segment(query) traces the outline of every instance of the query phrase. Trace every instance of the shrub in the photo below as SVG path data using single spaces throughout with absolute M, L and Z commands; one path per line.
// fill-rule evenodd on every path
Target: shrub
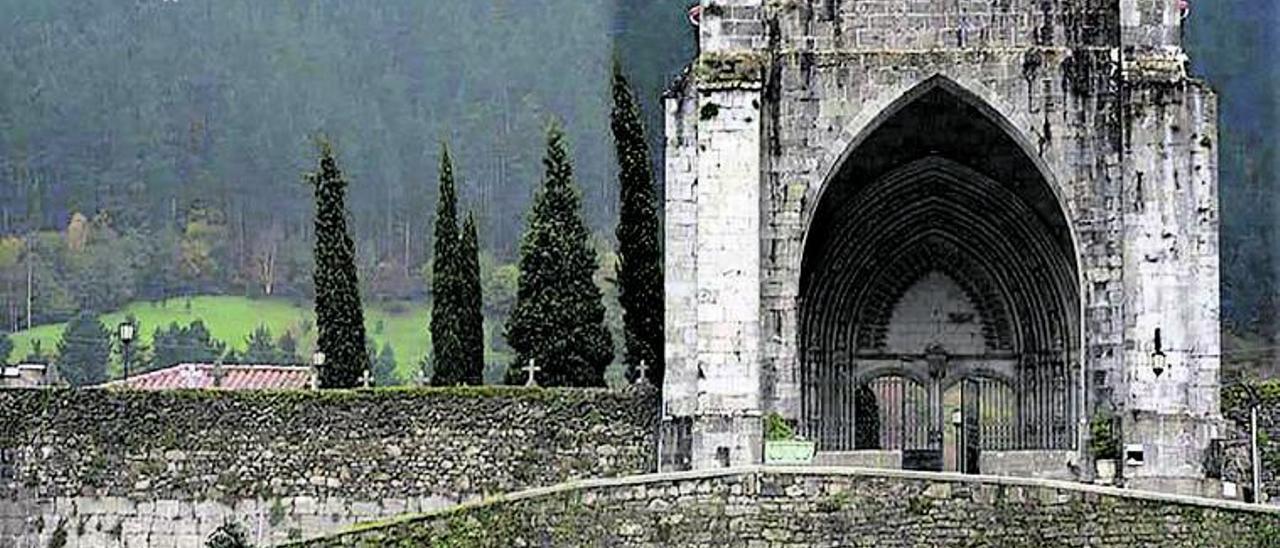
M 775 412 L 771 412 L 764 418 L 765 439 L 768 441 L 785 441 L 794 439 L 795 435 L 794 431 L 790 424 L 781 416 Z

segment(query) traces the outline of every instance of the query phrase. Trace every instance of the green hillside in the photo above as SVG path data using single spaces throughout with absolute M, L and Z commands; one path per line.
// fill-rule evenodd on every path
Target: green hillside
M 148 344 L 155 329 L 173 323 L 186 324 L 198 319 L 203 321 L 214 337 L 227 343 L 230 348 L 244 349 L 247 336 L 259 325 L 266 325 L 277 338 L 287 330 L 299 340 L 299 354 L 309 356 L 315 343 L 314 314 L 309 307 L 300 307 L 286 300 L 274 299 L 254 299 L 226 296 L 201 296 L 188 299 L 181 298 L 160 302 L 133 303 L 123 310 L 104 315 L 101 320 L 111 328 L 132 313 L 141 325 L 140 335 Z M 366 307 L 366 323 L 369 336 L 376 340 L 379 348 L 388 341 L 393 346 L 397 360 L 397 372 L 402 380 L 411 381 L 416 377 L 418 365 L 428 353 L 430 342 L 428 330 L 429 304 L 420 302 L 393 302 Z M 64 324 L 48 324 L 12 334 L 15 347 L 10 359 L 20 359 L 30 352 L 33 342 L 39 340 L 45 352 L 55 351 Z M 492 336 L 486 336 L 487 378 L 495 378 L 510 358 L 505 353 L 495 352 L 491 347 Z M 493 323 L 486 318 L 486 335 L 492 335 L 494 328 Z

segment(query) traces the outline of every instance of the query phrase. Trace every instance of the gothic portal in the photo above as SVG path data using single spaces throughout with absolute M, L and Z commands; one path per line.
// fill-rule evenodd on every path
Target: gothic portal
M 1179 38 L 1181 14 L 1177 0 L 926 0 L 711 0 L 701 4 L 699 56 L 666 98 L 666 360 L 662 467 L 672 469 L 755 464 L 762 460 L 762 416 L 777 412 L 817 445 L 819 463 L 1087 479 L 1092 468 L 1089 421 L 1113 416 L 1124 440 L 1125 475 L 1133 486 L 1202 493 L 1205 453 L 1218 430 L 1219 306 L 1216 100 L 1206 85 L 1187 76 Z

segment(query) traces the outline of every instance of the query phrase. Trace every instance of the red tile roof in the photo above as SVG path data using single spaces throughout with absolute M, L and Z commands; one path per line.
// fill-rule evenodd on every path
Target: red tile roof
M 153 371 L 108 383 L 108 387 L 125 387 L 138 390 L 205 389 L 244 390 L 287 389 L 309 389 L 312 385 L 312 368 L 259 365 L 233 365 L 193 364 L 187 363 Z M 215 372 L 220 368 L 221 382 L 215 382 Z

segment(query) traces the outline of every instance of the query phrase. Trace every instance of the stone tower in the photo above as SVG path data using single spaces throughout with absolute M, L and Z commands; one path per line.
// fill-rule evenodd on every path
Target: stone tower
M 1187 77 L 1178 0 L 702 0 L 698 57 L 666 97 L 666 372 L 662 459 L 664 470 L 754 464 L 762 461 L 762 416 L 777 412 L 818 445 L 818 462 L 1087 479 L 1092 475 L 1091 422 L 1115 425 L 1122 438 L 1123 474 L 1130 486 L 1182 492 L 1203 491 L 1204 455 L 1219 426 L 1219 291 L 1216 99 L 1204 83 Z

